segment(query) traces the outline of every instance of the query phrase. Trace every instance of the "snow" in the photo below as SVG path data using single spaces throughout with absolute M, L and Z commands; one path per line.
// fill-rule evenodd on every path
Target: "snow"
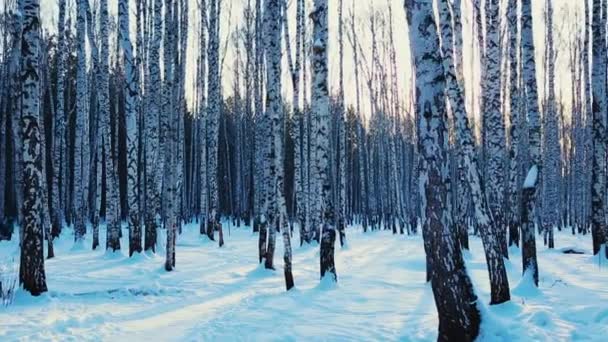
M 533 188 L 536 186 L 538 174 L 538 170 L 537 165 L 532 165 L 532 166 L 528 172 L 524 182 L 523 188 L 525 189 L 529 188 Z
M 436 341 L 437 320 L 431 287 L 425 281 L 425 259 L 421 236 L 394 236 L 388 231 L 362 233 L 361 229 L 347 228 L 348 249 L 336 248 L 337 285 L 319 282 L 319 246 L 294 246 L 293 266 L 296 288 L 286 293 L 282 269 L 282 241 L 278 238 L 275 259 L 276 272 L 267 270 L 257 264 L 257 236 L 248 228 L 232 228 L 223 248 L 199 235 L 197 225 L 186 225 L 177 243 L 177 269 L 172 272 L 164 272 L 164 248 L 156 254 L 141 254 L 128 259 L 126 250 L 115 253 L 89 250 L 91 235 L 87 235 L 83 249 L 73 249 L 73 238 L 69 230 L 56 241 L 56 258 L 46 261 L 46 268 L 49 292 L 37 298 L 19 290 L 14 305 L 0 308 L 0 341 L 28 340 L 199 341 L 317 340 L 338 341 L 349 340 Z M 538 289 L 531 285 L 531 278 L 521 276 L 521 251 L 510 247 L 510 258 L 506 263 L 512 294 L 512 301 L 499 305 L 489 306 L 489 282 L 483 251 L 479 237 L 471 236 L 471 251 L 466 253 L 465 260 L 476 289 L 483 318 L 479 341 L 601 341 L 608 333 L 608 264 L 591 255 L 591 236 L 571 236 L 566 230 L 556 233 L 556 244 L 581 251 L 586 254 L 566 254 L 543 247 L 541 238 L 537 241 L 540 276 Z M 0 263 L 6 263 L 19 252 L 15 237 L 11 242 L 0 241 Z M 101 227 L 100 245 L 105 246 L 105 228 Z M 123 248 L 128 248 L 126 230 L 121 243 Z M 296 227 L 293 242 L 299 241 Z M 165 241 L 164 231 L 158 241 Z

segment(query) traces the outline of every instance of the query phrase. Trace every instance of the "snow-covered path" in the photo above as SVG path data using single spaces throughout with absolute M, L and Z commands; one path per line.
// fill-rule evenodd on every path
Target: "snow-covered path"
M 207 341 L 376 340 L 431 341 L 436 339 L 436 315 L 431 288 L 425 282 L 425 261 L 421 237 L 394 236 L 388 231 L 362 233 L 359 229 L 348 229 L 349 248 L 337 248 L 336 259 L 339 282 L 337 288 L 321 284 L 318 279 L 319 260 L 317 247 L 294 247 L 293 266 L 296 290 L 285 292 L 282 264 L 282 242 L 279 235 L 275 257 L 276 271 L 267 271 L 257 265 L 257 237 L 247 229 L 233 229 L 223 249 L 199 236 L 197 226 L 187 226 L 177 242 L 177 269 L 169 274 L 163 270 L 164 250 L 157 255 L 141 255 L 131 259 L 120 253 L 91 252 L 88 239 L 84 249 L 74 249 L 68 232 L 56 244 L 56 258 L 46 262 L 49 293 L 36 299 L 20 292 L 13 306 L 0 309 L 0 340 L 121 341 Z M 586 254 L 576 255 L 546 250 L 539 239 L 540 291 L 521 281 L 521 261 L 518 249 L 511 249 L 511 259 L 507 264 L 513 301 L 488 308 L 489 287 L 485 262 L 479 238 L 471 237 L 471 253 L 466 255 L 467 264 L 480 298 L 483 317 L 481 340 L 494 341 L 532 340 L 551 341 L 570 340 L 601 341 L 608 331 L 608 264 L 600 266 L 590 254 L 590 237 L 573 237 L 565 232 L 556 235 L 556 247 L 573 246 L 583 249 Z M 15 242 L 0 242 L 0 260 L 6 260 L 17 251 Z M 121 246 L 128 246 L 125 235 Z M 101 245 L 105 245 L 103 230 Z

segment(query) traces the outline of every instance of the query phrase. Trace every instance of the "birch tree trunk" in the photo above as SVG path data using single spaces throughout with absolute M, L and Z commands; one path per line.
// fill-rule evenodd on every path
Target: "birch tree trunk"
M 201 235 L 207 234 L 206 228 L 208 215 L 208 194 L 207 155 L 207 118 L 206 87 L 206 80 L 207 43 L 206 36 L 209 32 L 207 18 L 207 5 L 206 0 L 201 0 L 200 9 L 201 24 L 199 42 L 199 80 L 197 90 L 199 94 L 199 116 L 198 120 L 200 151 L 199 161 L 200 167 L 199 181 L 200 185 L 200 196 L 199 200 L 200 210 L 199 225 L 200 223 L 199 231 Z
M 42 213 L 43 200 L 42 187 L 42 151 L 40 142 L 42 134 L 39 126 L 40 100 L 39 96 L 40 90 L 39 60 L 40 42 L 40 5 L 39 0 L 23 0 L 23 31 L 21 42 L 22 70 L 21 74 L 22 84 L 22 114 L 21 118 L 23 130 L 23 168 L 24 172 L 23 183 L 23 206 L 22 210 L 24 218 L 23 235 L 21 249 L 19 281 L 23 288 L 35 296 L 47 291 L 46 279 L 44 267 Z
M 284 244 L 284 272 L 287 291 L 294 286 L 291 268 L 291 249 L 289 229 L 286 223 L 286 209 L 283 188 L 284 183 L 283 154 L 283 124 L 284 118 L 281 93 L 281 58 L 282 54 L 281 43 L 281 0 L 266 0 L 264 14 L 265 36 L 265 45 L 267 61 L 266 113 L 271 123 L 270 130 L 271 144 L 268 169 L 267 198 L 266 204 L 267 212 L 269 238 L 265 262 L 265 268 L 273 269 L 273 257 L 275 241 L 275 233 L 281 230 Z
M 47 154 L 45 130 L 44 127 L 47 127 L 43 110 L 39 115 L 40 139 L 40 146 L 42 163 L 41 176 L 40 193 L 42 205 L 41 214 L 41 224 L 44 236 L 47 243 L 47 259 L 54 259 L 53 237 L 51 233 L 51 213 L 49 205 L 49 186 L 47 168 L 49 155 Z M 48 60 L 48 44 L 41 36 L 39 55 L 40 67 L 38 72 L 40 80 L 39 92 L 39 99 L 40 107 L 44 108 L 45 95 L 48 95 L 51 109 L 54 106 L 51 92 L 50 75 L 48 65 L 43 62 Z M 51 110 L 51 117 L 55 116 L 53 110 Z
M 592 124 L 593 136 L 592 140 L 593 148 L 592 172 L 591 217 L 591 228 L 593 243 L 593 253 L 598 254 L 601 248 L 606 242 L 606 227 L 604 203 L 606 184 L 606 140 L 605 136 L 606 132 L 605 122 L 606 118 L 606 66 L 605 62 L 606 58 L 606 39 L 605 18 L 602 18 L 602 1 L 598 0 L 593 1 L 592 25 L 593 53 L 591 82 L 592 80 Z
M 430 258 L 432 288 L 439 317 L 438 341 L 472 341 L 478 336 L 481 317 L 476 305 L 477 298 L 466 270 L 460 247 L 451 228 L 447 185 L 449 181 L 449 168 L 447 154 L 447 114 L 444 95 L 445 87 L 444 72 L 441 62 L 439 39 L 435 22 L 432 3 L 425 0 L 405 0 L 405 6 L 410 38 L 410 49 L 413 53 L 413 61 L 415 69 L 416 114 L 418 118 L 418 146 L 421 154 L 419 171 L 421 210 L 426 252 Z
M 92 222 L 93 244 L 95 248 L 99 243 L 99 222 L 101 217 L 102 199 L 102 190 L 100 185 L 105 181 L 102 178 L 102 163 L 105 161 L 103 157 L 103 144 L 100 142 L 103 118 L 100 114 L 101 110 L 97 87 L 88 84 L 101 86 L 104 82 L 99 60 L 99 46 L 101 42 L 96 40 L 96 34 L 100 32 L 101 28 L 97 24 L 97 6 L 99 2 L 93 4 L 93 9 L 88 1 L 84 1 L 83 5 L 86 19 L 86 33 L 88 44 L 88 51 L 90 54 L 90 72 L 86 74 L 87 84 L 86 92 L 87 96 L 86 107 L 87 105 L 87 121 L 84 140 L 88 143 L 83 148 L 83 174 L 86 181 L 82 180 L 83 193 L 86 200 L 85 225 Z
M 66 48 L 65 37 L 65 22 L 66 0 L 59 0 L 59 6 L 57 52 L 57 89 L 54 128 L 53 149 L 53 159 L 52 164 L 53 168 L 52 189 L 52 214 L 53 234 L 58 235 L 62 227 L 64 220 L 64 206 L 62 193 L 66 188 L 67 179 L 62 177 L 64 168 L 66 168 L 67 155 L 67 146 L 65 142 L 66 122 L 66 118 L 64 106 L 65 100 L 64 96 L 65 86 L 65 52 Z
M 555 91 L 555 64 L 556 60 L 553 33 L 553 0 L 546 0 L 546 42 L 547 76 L 548 80 L 545 110 L 543 117 L 543 163 L 545 171 L 543 175 L 542 226 L 546 241 L 548 242 L 549 248 L 554 248 L 553 239 L 553 229 L 558 224 L 560 215 L 559 208 L 559 191 L 561 171 L 559 160 L 560 158 L 560 148 L 558 120 L 558 115 Z
M 523 76 L 526 98 L 526 108 L 528 115 L 530 164 L 528 168 L 526 179 L 531 181 L 524 184 L 522 195 L 522 261 L 524 274 L 530 272 L 535 285 L 538 286 L 538 266 L 536 254 L 535 233 L 535 217 L 534 212 L 536 205 L 537 186 L 536 182 L 541 173 L 540 138 L 540 114 L 539 110 L 536 71 L 534 37 L 532 23 L 532 17 L 531 0 L 522 0 L 521 5 L 522 10 L 521 19 L 521 33 Z
M 265 133 L 271 138 L 265 154 L 265 195 L 265 220 L 261 223 L 268 226 L 268 239 L 265 257 L 265 269 L 274 269 L 273 259 L 276 241 L 276 233 L 280 228 L 280 217 L 278 199 L 279 191 L 277 183 L 281 177 L 278 167 L 282 156 L 278 154 L 281 144 L 281 139 L 280 135 L 282 106 L 281 101 L 281 70 L 280 63 L 281 57 L 280 26 L 279 21 L 281 14 L 278 0 L 265 0 L 264 5 L 264 35 L 266 62 L 266 106 L 265 119 L 269 124 L 269 130 Z
M 346 126 L 345 114 L 344 85 L 344 37 L 343 5 L 343 0 L 339 0 L 338 5 L 338 15 L 339 73 L 338 116 L 338 129 L 336 149 L 338 150 L 337 167 L 336 165 L 338 177 L 336 194 L 338 194 L 336 204 L 338 208 L 337 213 L 337 221 L 340 243 L 343 248 L 346 243 L 346 236 L 345 232 L 346 222 L 346 148 L 346 136 L 345 132 Z
M 155 252 L 157 240 L 157 217 L 160 213 L 160 184 L 158 165 L 160 164 L 159 127 L 161 107 L 161 97 L 160 86 L 161 82 L 160 67 L 160 46 L 162 38 L 162 13 L 163 5 L 161 0 L 154 0 L 154 9 L 152 13 L 153 19 L 153 34 L 150 45 L 150 57 L 149 84 L 150 94 L 149 113 L 146 117 L 146 140 L 145 144 L 146 168 L 146 197 L 144 250 Z
M 314 0 L 314 9 L 310 16 L 313 22 L 312 70 L 311 109 L 317 124 L 314 131 L 315 163 L 316 193 L 317 198 L 315 202 L 316 208 L 317 221 L 321 226 L 322 230 L 320 252 L 320 273 L 322 279 L 328 272 L 331 281 L 337 282 L 337 276 L 334 259 L 334 247 L 336 234 L 335 229 L 335 215 L 333 206 L 331 176 L 329 167 L 330 151 L 329 134 L 330 112 L 329 103 L 327 54 L 328 30 L 328 11 L 327 0 Z
M 475 153 L 475 147 L 464 101 L 464 92 L 460 85 L 456 76 L 453 52 L 453 45 L 454 38 L 451 25 L 452 20 L 449 9 L 448 0 L 440 0 L 438 8 L 439 9 L 442 39 L 443 65 L 442 69 L 445 74 L 447 94 L 453 111 L 456 129 L 456 139 L 458 146 L 459 156 L 463 163 L 470 194 L 474 205 L 475 219 L 481 234 L 485 252 L 491 287 L 491 304 L 499 304 L 510 300 L 509 285 L 501 248 L 499 244 L 497 228 L 487 204 L 485 192 Z
M 85 39 L 86 31 L 86 8 L 84 2 L 87 0 L 77 0 L 77 21 L 76 25 L 77 33 L 77 59 L 76 82 L 76 129 L 74 147 L 74 171 L 73 194 L 72 199 L 74 218 L 74 222 L 75 242 L 79 244 L 83 242 L 84 236 L 86 232 L 86 227 L 88 207 L 88 193 L 85 193 L 85 188 L 88 189 L 88 170 L 84 170 L 89 166 L 87 161 L 90 156 L 89 145 L 89 115 L 87 99 L 87 84 L 86 61 Z
M 179 111 L 176 107 L 176 86 L 175 82 L 176 76 L 176 55 L 178 42 L 176 38 L 178 27 L 177 21 L 178 15 L 178 2 L 174 0 L 165 0 L 165 19 L 164 52 L 163 109 L 161 117 L 162 130 L 161 135 L 164 141 L 161 145 L 163 152 L 163 190 L 162 195 L 164 204 L 163 219 L 167 233 L 166 250 L 165 271 L 172 271 L 175 266 L 175 250 L 177 226 L 179 222 L 178 217 L 178 205 L 177 201 L 180 197 L 177 192 L 177 179 L 178 169 L 182 167 L 177 162 L 178 143 L 177 134 Z
M 13 154 L 14 158 L 13 177 L 14 184 L 13 185 L 14 204 L 17 209 L 15 220 L 21 227 L 20 236 L 23 240 L 24 216 L 22 211 L 24 198 L 22 192 L 24 179 L 23 178 L 24 173 L 23 148 L 22 113 L 22 103 L 21 99 L 22 95 L 21 75 L 22 43 L 23 11 L 24 0 L 17 0 L 18 12 L 13 15 L 11 23 L 12 48 L 10 65 L 9 70 L 10 79 L 9 83 L 11 101 L 10 116 L 11 116 L 10 127 L 13 139 Z
M 210 5 L 209 10 L 209 21 L 208 72 L 208 108 L 207 112 L 208 134 L 207 138 L 208 146 L 208 153 L 209 201 L 209 212 L 207 232 L 209 239 L 214 240 L 214 231 L 220 224 L 218 181 L 219 127 L 219 122 L 221 110 L 220 74 L 219 55 L 219 27 L 218 8 L 219 4 L 218 0 L 209 0 Z
M 520 197 L 520 183 L 521 179 L 520 154 L 520 131 L 522 127 L 518 127 L 522 123 L 520 110 L 521 92 L 519 88 L 521 73 L 518 61 L 519 42 L 518 17 L 518 0 L 509 0 L 507 7 L 508 35 L 509 43 L 508 47 L 509 59 L 509 96 L 510 126 L 509 163 L 509 191 L 508 196 L 509 210 L 508 214 L 509 237 L 509 246 L 515 245 L 519 247 L 520 213 L 521 204 Z
M 106 201 L 105 214 L 105 219 L 107 227 L 106 249 L 110 249 L 113 251 L 120 250 L 120 222 L 117 171 L 117 161 L 115 164 L 112 155 L 110 105 L 109 96 L 109 44 L 108 21 L 108 5 L 107 0 L 100 0 L 100 33 L 99 66 L 100 83 L 96 85 L 99 103 L 99 109 L 98 114 L 102 136 L 97 138 L 97 143 L 102 145 L 104 154 L 103 157 L 105 168 Z M 98 185 L 100 189 L 101 191 L 101 182 Z M 103 158 L 99 154 L 97 158 Z
M 494 236 L 498 241 L 502 255 L 508 257 L 506 237 L 506 229 L 503 212 L 504 202 L 504 174 L 505 146 L 506 142 L 503 116 L 501 112 L 501 101 L 500 73 L 501 69 L 499 39 L 500 31 L 499 0 L 488 0 L 486 4 L 487 11 L 486 16 L 486 23 L 487 29 L 484 74 L 484 112 L 484 130 L 485 136 L 484 143 L 487 149 L 486 160 L 488 192 L 488 203 L 491 210 L 494 224 L 497 228 Z
M 253 231 L 256 232 L 260 231 L 259 240 L 259 260 L 261 261 L 266 250 L 265 245 L 266 234 L 265 229 L 262 233 L 260 225 L 263 212 L 263 204 L 265 199 L 264 192 L 264 170 L 263 159 L 265 143 L 259 131 L 263 128 L 263 104 L 262 99 L 263 77 L 263 59 L 264 53 L 262 25 L 262 13 L 261 0 L 255 0 L 255 50 L 253 66 L 254 89 L 253 93 L 254 97 L 255 129 L 255 136 L 254 140 L 255 148 L 254 166 L 255 170 L 254 177 L 254 218 Z
M 136 104 L 138 93 L 138 87 L 135 77 L 136 72 L 133 59 L 133 50 L 129 34 L 129 0 L 120 0 L 118 5 L 119 29 L 120 38 L 125 79 L 124 80 L 124 100 L 127 135 L 127 192 L 128 214 L 129 242 L 129 256 L 142 251 L 141 238 L 141 229 L 139 215 L 138 167 L 138 131 L 137 116 L 138 116 Z

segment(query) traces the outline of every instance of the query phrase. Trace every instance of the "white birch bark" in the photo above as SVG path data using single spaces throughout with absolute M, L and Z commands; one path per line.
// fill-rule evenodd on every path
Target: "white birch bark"
M 23 130 L 23 169 L 24 173 L 23 182 L 23 208 L 24 224 L 21 249 L 19 281 L 23 288 L 35 296 L 47 291 L 46 279 L 44 267 L 42 213 L 43 208 L 42 179 L 42 151 L 40 142 L 42 136 L 39 124 L 40 104 L 40 77 L 39 73 L 40 29 L 40 5 L 39 0 L 23 0 L 23 32 L 21 40 L 21 52 L 23 67 L 21 71 L 22 81 L 22 110 L 21 123 Z
M 66 168 L 67 155 L 67 149 L 65 137 L 66 128 L 66 124 L 64 104 L 65 100 L 64 96 L 65 88 L 65 70 L 66 66 L 65 55 L 66 46 L 65 39 L 65 23 L 66 1 L 60 0 L 58 4 L 59 5 L 57 51 L 57 72 L 57 90 L 55 114 L 54 127 L 53 150 L 53 159 L 52 164 L 53 168 L 52 189 L 52 223 L 56 232 L 59 232 L 64 222 L 64 206 L 62 193 L 65 192 L 67 179 L 62 177 L 64 168 Z
M 521 4 L 522 8 L 521 21 L 522 67 L 523 82 L 525 87 L 526 101 L 526 105 L 529 133 L 529 150 L 530 162 L 526 173 L 530 176 L 536 173 L 535 182 L 541 174 L 540 139 L 540 116 L 536 75 L 534 36 L 532 22 L 532 17 L 531 0 L 522 0 Z M 531 272 L 535 285 L 538 285 L 538 267 L 536 255 L 535 234 L 535 202 L 537 190 L 537 186 L 536 182 L 524 184 L 522 199 L 522 204 L 523 208 L 522 217 L 522 255 L 523 273 Z
M 138 124 L 137 120 L 138 116 L 136 104 L 138 93 L 138 87 L 135 77 L 136 73 L 133 56 L 133 49 L 129 34 L 129 0 L 120 0 L 118 5 L 119 27 L 119 31 L 122 54 L 122 59 L 124 71 L 124 104 L 126 121 L 127 139 L 126 145 L 127 151 L 127 189 L 129 244 L 129 255 L 141 252 L 142 248 L 141 243 L 141 229 L 139 215 L 139 205 L 138 172 Z
M 208 93 L 207 100 L 208 104 L 207 113 L 207 130 L 208 153 L 207 157 L 208 163 L 209 206 L 209 212 L 207 232 L 208 237 L 212 240 L 216 226 L 220 224 L 218 177 L 219 132 L 221 104 L 219 50 L 219 27 L 218 8 L 219 4 L 218 0 L 209 0 L 209 17 L 208 26 L 209 32 L 208 59 Z
M 601 248 L 606 242 L 606 228 L 604 203 L 606 188 L 606 129 L 605 125 L 606 117 L 606 50 L 606 22 L 602 15 L 604 3 L 599 0 L 594 0 L 592 10 L 592 36 L 593 42 L 592 51 L 592 69 L 591 73 L 592 91 L 592 128 L 593 136 L 592 140 L 593 148 L 591 192 L 591 229 L 593 241 L 593 253 L 598 254 Z
M 439 317 L 438 341 L 465 340 L 473 340 L 478 336 L 481 317 L 476 305 L 477 298 L 466 270 L 460 247 L 451 228 L 448 198 L 449 170 L 447 154 L 447 113 L 444 94 L 445 89 L 444 72 L 441 62 L 439 41 L 432 3 L 425 0 L 405 0 L 405 6 L 410 38 L 410 51 L 412 51 L 416 77 L 415 82 L 415 104 L 418 121 L 418 145 L 421 155 L 419 167 L 419 182 L 421 217 L 426 251 L 430 265 L 430 278 Z
M 337 282 L 337 276 L 334 260 L 335 226 L 334 205 L 332 197 L 332 188 L 329 164 L 330 156 L 329 127 L 330 119 L 328 81 L 328 53 L 327 49 L 328 37 L 328 5 L 327 0 L 314 0 L 314 9 L 310 16 L 313 22 L 312 68 L 311 109 L 316 124 L 314 128 L 314 159 L 316 191 L 315 211 L 316 219 L 322 229 L 320 258 L 321 270 L 321 279 L 329 272 L 330 281 Z
M 456 131 L 456 138 L 459 154 L 464 166 L 470 194 L 473 202 L 476 222 L 479 226 L 487 261 L 491 287 L 491 304 L 498 304 L 510 300 L 509 286 L 501 248 L 497 239 L 498 232 L 491 213 L 486 202 L 486 196 L 475 152 L 475 147 L 464 101 L 464 92 L 461 88 L 456 75 L 453 48 L 454 37 L 452 33 L 451 18 L 447 0 L 440 0 L 438 7 L 440 16 L 442 43 L 441 49 L 443 53 L 443 70 L 446 77 L 446 90 L 454 116 Z
M 545 171 L 543 174 L 542 226 L 545 236 L 545 241 L 549 244 L 549 248 L 553 248 L 553 229 L 558 224 L 560 215 L 560 205 L 559 190 L 561 173 L 560 162 L 560 150 L 558 118 L 555 77 L 555 50 L 553 34 L 553 0 L 546 0 L 546 51 L 545 51 L 547 62 L 547 80 L 548 78 L 545 112 L 543 116 L 543 163 Z
M 76 82 L 76 128 L 74 148 L 74 176 L 72 201 L 74 217 L 75 242 L 82 243 L 86 229 L 85 225 L 87 221 L 88 203 L 88 187 L 88 159 L 90 155 L 89 144 L 89 116 L 87 96 L 87 83 L 86 60 L 85 38 L 86 32 L 86 13 L 85 0 L 77 0 L 77 21 L 76 25 L 77 35 L 77 59 Z
M 149 105 L 149 112 L 146 116 L 145 120 L 146 130 L 145 144 L 146 168 L 146 198 L 145 203 L 146 207 L 145 222 L 145 227 L 144 250 L 150 250 L 155 252 L 157 240 L 157 217 L 160 213 L 160 177 L 158 167 L 160 163 L 159 128 L 162 101 L 160 89 L 161 80 L 160 67 L 160 46 L 162 38 L 162 13 L 163 5 L 162 0 L 154 0 L 154 8 L 152 12 L 153 33 L 150 44 L 150 64 L 148 89 L 150 89 L 149 96 L 150 100 Z

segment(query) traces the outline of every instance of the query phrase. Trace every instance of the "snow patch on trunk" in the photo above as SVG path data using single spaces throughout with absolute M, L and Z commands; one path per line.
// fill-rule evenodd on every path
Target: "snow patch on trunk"
M 528 172 L 524 182 L 523 189 L 533 188 L 536 186 L 538 175 L 538 170 L 537 165 L 533 165 Z

